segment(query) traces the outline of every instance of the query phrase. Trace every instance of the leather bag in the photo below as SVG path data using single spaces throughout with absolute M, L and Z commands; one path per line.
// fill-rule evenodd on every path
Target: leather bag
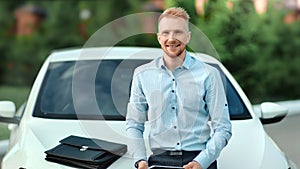
M 45 159 L 48 161 L 57 163 L 77 168 L 96 169 L 105 169 L 108 167 L 123 155 L 127 152 L 127 147 L 125 144 L 121 144 L 102 140 L 90 138 L 80 137 L 72 135 L 61 140 L 60 139 L 60 144 L 53 148 L 44 152 L 47 154 Z

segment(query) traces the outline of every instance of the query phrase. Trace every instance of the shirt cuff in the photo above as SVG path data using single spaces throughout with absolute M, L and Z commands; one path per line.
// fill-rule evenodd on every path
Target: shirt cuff
M 209 162 L 209 161 L 205 156 L 200 153 L 200 154 L 193 160 L 199 163 L 203 169 L 204 169 L 208 168 L 211 164 L 211 162 Z

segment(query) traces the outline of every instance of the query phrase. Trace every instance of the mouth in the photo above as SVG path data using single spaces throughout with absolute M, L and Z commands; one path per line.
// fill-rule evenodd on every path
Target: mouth
M 175 48 L 180 46 L 179 42 L 178 44 L 166 44 L 166 47 L 171 48 Z

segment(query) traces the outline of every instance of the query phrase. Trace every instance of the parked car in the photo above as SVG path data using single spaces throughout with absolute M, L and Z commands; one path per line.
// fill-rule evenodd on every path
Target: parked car
M 157 48 L 127 47 L 102 47 L 98 48 L 72 49 L 53 52 L 44 63 L 35 81 L 26 103 L 21 107 L 17 113 L 14 103 L 7 101 L 0 101 L 0 121 L 10 123 L 8 127 L 11 131 L 9 149 L 2 161 L 2 169 L 29 168 L 27 169 L 42 168 L 61 169 L 70 167 L 45 161 L 45 151 L 55 147 L 61 139 L 71 135 L 100 139 L 123 144 L 127 142 L 125 131 L 125 121 L 126 107 L 128 102 L 133 71 L 136 67 L 162 55 L 162 50 Z M 227 146 L 222 152 L 218 160 L 219 169 L 292 169 L 297 167 L 290 165 L 290 161 L 267 134 L 263 127 L 263 123 L 272 123 L 277 122 L 284 118 L 288 110 L 274 103 L 261 103 L 261 113 L 255 113 L 249 100 L 233 77 L 228 71 L 217 59 L 202 53 L 190 53 L 195 57 L 218 69 L 222 77 L 227 96 L 233 135 Z M 133 169 L 133 159 L 125 154 L 111 165 L 109 169 Z M 145 140 L 150 129 L 146 123 Z M 147 154 L 152 153 L 147 145 Z

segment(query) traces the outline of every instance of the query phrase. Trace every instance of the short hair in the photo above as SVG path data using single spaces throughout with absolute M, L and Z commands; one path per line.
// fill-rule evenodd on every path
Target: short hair
M 170 16 L 178 17 L 183 19 L 187 21 L 188 22 L 190 18 L 189 14 L 181 7 L 172 7 L 167 9 L 160 15 L 160 16 L 158 20 L 158 24 L 162 19 L 162 18 Z

